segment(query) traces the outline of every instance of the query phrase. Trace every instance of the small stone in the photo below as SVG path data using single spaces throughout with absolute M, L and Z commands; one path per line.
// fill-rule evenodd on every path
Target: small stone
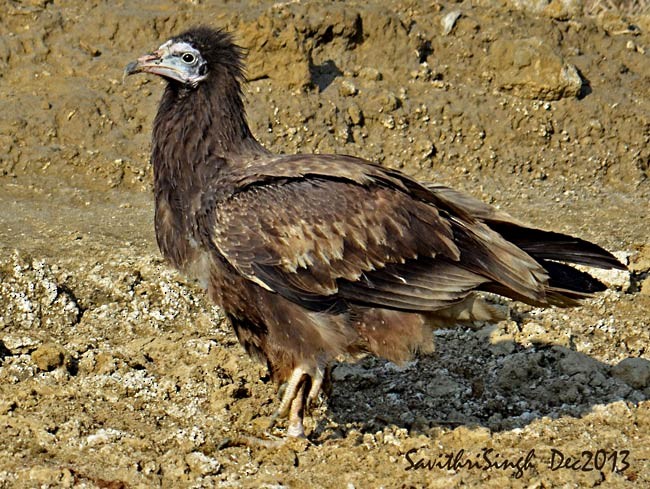
M 111 353 L 107 352 L 101 352 L 94 356 L 94 372 L 101 374 L 109 374 L 117 371 L 118 367 L 118 360 Z
M 363 67 L 359 72 L 358 76 L 363 79 L 373 81 L 378 81 L 383 78 L 382 74 L 375 68 L 367 67 Z
M 396 95 L 392 92 L 388 92 L 381 98 L 381 104 L 383 111 L 387 112 L 391 112 L 395 110 L 400 106 L 400 102 Z
M 644 280 L 641 284 L 640 290 L 640 294 L 647 296 L 650 296 L 650 277 L 648 277 L 644 279 Z
M 429 140 L 422 139 L 415 142 L 415 148 L 420 157 L 421 160 L 426 160 L 435 155 L 436 151 L 435 145 Z
M 543 10 L 544 14 L 554 19 L 564 21 L 568 20 L 573 16 L 580 15 L 583 3 L 576 0 L 552 0 Z M 543 2 L 544 5 L 547 2 Z
M 411 78 L 415 80 L 415 79 L 419 79 L 425 81 L 430 81 L 436 77 L 441 76 L 438 74 L 434 75 L 432 70 L 430 66 L 429 66 L 427 62 L 422 62 L 419 66 L 417 70 L 412 70 L 410 74 Z M 440 81 L 439 79 L 435 81 Z
M 348 80 L 343 80 L 340 86 L 339 90 L 339 94 L 344 97 L 349 96 L 353 96 L 357 94 L 358 93 L 358 89 L 357 88 L 352 81 Z
M 650 244 L 646 244 L 639 247 L 630 257 L 629 269 L 633 272 L 638 273 L 644 273 L 650 271 Z
M 443 29 L 443 35 L 449 35 L 453 29 L 461 15 L 461 11 L 455 10 L 450 12 L 443 16 L 441 20 L 441 24 Z
M 528 322 L 523 325 L 522 330 L 522 334 L 528 337 L 538 337 L 546 335 L 547 333 L 546 329 L 540 324 L 535 322 Z
M 33 352 L 31 356 L 40 371 L 51 371 L 63 365 L 65 357 L 65 352 L 62 347 L 54 343 L 45 343 Z
M 388 129 L 394 129 L 395 127 L 395 121 L 393 117 L 394 116 L 388 115 L 383 117 L 382 117 L 381 121 L 382 125 Z
M 613 376 L 621 380 L 630 386 L 636 389 L 643 389 L 650 385 L 650 361 L 643 358 L 626 358 L 613 367 L 612 366 L 611 372 Z
M 351 133 L 350 129 L 351 128 L 346 125 L 342 125 L 336 132 L 336 136 L 339 141 L 343 143 L 349 142 L 351 139 Z
M 218 474 L 221 470 L 221 464 L 215 459 L 206 455 L 201 452 L 193 452 L 186 455 L 185 460 L 191 472 L 195 475 L 202 476 Z
M 362 111 L 359 106 L 355 103 L 354 103 L 348 107 L 347 112 L 351 125 L 362 125 L 364 120 L 364 116 Z
M 611 287 L 622 290 L 627 290 L 630 286 L 630 272 L 623 270 L 617 270 L 613 269 L 609 270 L 595 269 L 597 270 L 590 270 L 590 274 L 602 282 L 609 287 Z

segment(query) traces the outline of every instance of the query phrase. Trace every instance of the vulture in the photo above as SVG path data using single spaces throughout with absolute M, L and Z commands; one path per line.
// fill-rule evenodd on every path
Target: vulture
M 625 267 L 605 249 L 579 238 L 529 227 L 485 203 L 447 187 L 419 182 L 402 173 L 355 157 L 331 154 L 273 154 L 255 139 L 247 122 L 242 90 L 245 80 L 244 51 L 225 30 L 197 26 L 164 42 L 159 48 L 127 65 L 125 74 L 152 73 L 167 81 L 153 126 L 151 159 L 154 171 L 155 227 L 158 246 L 165 259 L 175 268 L 201 282 L 210 298 L 224 310 L 247 354 L 265 363 L 279 388 L 279 404 L 273 418 L 288 418 L 286 432 L 289 437 L 304 437 L 304 413 L 321 391 L 331 361 L 342 356 L 374 355 L 401 363 L 432 342 L 432 328 L 453 324 L 500 319 L 496 308 L 475 293 L 490 292 L 533 305 L 569 307 L 605 288 L 601 282 L 569 264 L 621 269 Z

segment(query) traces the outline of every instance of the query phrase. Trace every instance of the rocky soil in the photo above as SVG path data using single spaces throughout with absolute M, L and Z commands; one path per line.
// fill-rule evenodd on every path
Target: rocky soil
M 223 2 L 6 1 L 0 21 L 0 488 L 288 487 L 650 487 L 650 173 L 650 12 L 570 1 L 517 1 Z M 466 191 L 540 227 L 576 234 L 607 247 L 628 263 L 630 272 L 602 275 L 611 288 L 579 308 L 542 310 L 502 301 L 509 319 L 471 329 L 441 330 L 434 334 L 435 351 L 400 367 L 371 357 L 334 365 L 332 395 L 308 419 L 309 442 L 293 442 L 279 448 L 231 446 L 223 442 L 263 432 L 275 407 L 276 393 L 264 369 L 246 356 L 219 310 L 208 303 L 199 289 L 162 263 L 153 238 L 149 133 L 163 84 L 144 76 L 121 82 L 124 65 L 181 30 L 198 23 L 228 27 L 249 51 L 247 98 L 252 128 L 265 145 L 277 152 L 338 152 L 358 155 Z

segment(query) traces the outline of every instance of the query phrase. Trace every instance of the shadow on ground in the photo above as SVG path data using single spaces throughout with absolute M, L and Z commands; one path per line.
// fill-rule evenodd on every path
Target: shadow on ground
M 620 401 L 635 403 L 648 399 L 647 392 L 635 389 L 611 373 L 612 366 L 567 346 L 535 341 L 525 346 L 513 340 L 490 341 L 497 325 L 488 325 L 479 331 L 445 330 L 437 331 L 435 339 L 436 353 L 419 355 L 415 360 L 401 367 L 379 359 L 365 358 L 357 364 L 339 363 L 334 366 L 332 375 L 335 381 L 328 403 L 328 418 L 341 426 L 352 426 L 363 432 L 375 432 L 390 424 L 417 433 L 436 426 L 481 426 L 497 431 L 521 428 L 542 417 L 558 418 L 564 416 L 580 417 L 590 412 L 594 406 Z M 321 433 L 328 424 L 328 420 L 323 420 L 313 434 Z

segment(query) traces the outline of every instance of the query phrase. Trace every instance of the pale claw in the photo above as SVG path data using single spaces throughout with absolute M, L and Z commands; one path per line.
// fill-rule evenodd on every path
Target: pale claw
M 240 435 L 229 438 L 227 438 L 217 445 L 217 449 L 221 450 L 226 448 L 242 446 L 250 448 L 275 449 L 286 447 L 293 449 L 297 451 L 302 451 L 312 444 L 305 438 L 298 438 L 294 437 L 286 438 L 280 438 L 269 435 L 270 439 L 261 438 L 256 436 L 244 435 Z
M 301 366 L 296 367 L 287 381 L 281 388 L 283 391 L 279 407 L 273 415 L 270 424 L 269 429 L 273 428 L 278 419 L 289 416 L 287 434 L 291 437 L 305 438 L 303 421 L 305 408 L 310 406 L 317 399 L 323 384 L 325 376 L 325 369 L 319 365 L 315 367 Z
M 292 405 L 302 392 L 305 379 L 308 375 L 306 370 L 298 366 L 292 373 L 291 377 L 289 379 L 280 389 L 282 391 L 282 395 L 279 407 L 274 413 L 271 418 L 269 429 L 273 428 L 278 419 L 286 417 L 290 410 Z

